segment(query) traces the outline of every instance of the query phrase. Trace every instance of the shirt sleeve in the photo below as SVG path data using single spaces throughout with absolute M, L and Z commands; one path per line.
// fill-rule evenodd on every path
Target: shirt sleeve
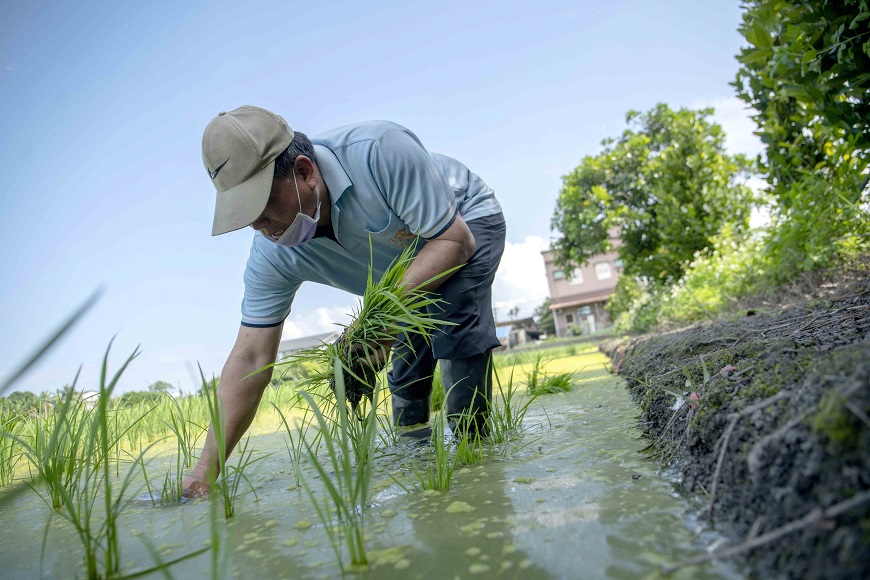
M 254 237 L 244 276 L 244 295 L 241 307 L 241 325 L 251 327 L 274 327 L 282 323 L 290 313 L 292 302 L 302 281 L 290 277 L 278 268 L 274 260 L 270 258 L 269 251 L 276 249 L 262 246 L 273 243 L 258 235 Z
M 371 168 L 374 179 L 388 205 L 405 223 L 412 232 L 426 239 L 437 237 L 454 221 L 457 210 L 455 193 L 420 142 L 410 133 L 397 128 L 392 128 L 385 131 L 378 139 L 371 153 Z

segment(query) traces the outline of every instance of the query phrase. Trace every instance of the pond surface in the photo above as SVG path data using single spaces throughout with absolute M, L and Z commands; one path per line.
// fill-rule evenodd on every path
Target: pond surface
M 377 462 L 366 529 L 370 566 L 353 574 L 374 578 L 429 578 L 480 577 L 529 578 L 656 578 L 661 567 L 698 554 L 719 538 L 696 517 L 700 509 L 676 493 L 672 482 L 637 451 L 646 446 L 635 426 L 638 410 L 619 383 L 605 371 L 606 357 L 592 352 L 553 361 L 548 370 L 577 370 L 579 381 L 572 392 L 542 396 L 533 404 L 526 419 L 525 447 L 503 458 L 488 458 L 481 464 L 458 468 L 448 492 L 405 491 L 388 476 L 387 471 L 409 488 L 419 485 L 409 467 L 422 448 L 400 444 Z M 303 489 L 295 486 L 283 434 L 261 424 L 251 443 L 258 454 L 272 453 L 250 471 L 260 500 L 247 493 L 239 500 L 233 522 L 219 521 L 221 570 L 224 577 L 301 578 L 337 577 L 341 573 L 326 535 Z M 31 491 L 0 509 L 0 578 L 66 578 L 83 575 L 80 544 L 69 525 L 56 516 L 47 528 L 48 507 Z M 156 557 L 168 561 L 208 545 L 212 532 L 208 500 L 181 505 L 151 508 L 149 502 L 135 502 L 123 513 L 121 556 L 125 572 L 154 565 Z M 210 577 L 212 556 L 206 554 L 174 565 L 169 571 L 176 577 Z M 742 576 L 735 568 L 719 563 L 675 573 L 675 578 L 732 578 Z M 302 470 L 316 494 L 322 489 L 310 465 Z M 47 529 L 47 539 L 43 557 L 39 554 Z

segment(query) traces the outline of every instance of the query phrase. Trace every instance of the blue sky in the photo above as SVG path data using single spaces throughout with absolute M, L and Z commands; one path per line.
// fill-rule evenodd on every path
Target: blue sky
M 112 359 L 115 366 L 140 343 L 142 353 L 127 372 L 118 390 L 140 389 L 159 379 L 192 389 L 190 367 L 200 361 L 207 373 L 218 373 L 238 331 L 243 272 L 252 230 L 210 237 L 214 193 L 201 162 L 201 131 L 216 113 L 245 104 L 259 105 L 283 115 L 293 127 L 311 135 L 346 123 L 385 118 L 412 128 L 428 148 L 460 159 L 495 189 L 508 219 L 508 247 L 495 288 L 496 307 L 503 313 L 516 304 L 527 314 L 547 295 L 540 254 L 550 236 L 549 223 L 561 179 L 584 155 L 597 153 L 602 139 L 622 132 L 627 109 L 645 110 L 662 101 L 674 106 L 717 106 L 734 151 L 758 152 L 751 125 L 733 93 L 740 13 L 737 1 L 650 1 L 428 2 L 415 1 L 309 2 L 85 2 L 22 2 L 6 7 L 0 25 L 0 253 L 0 313 L 2 317 L 0 377 L 7 374 L 70 312 L 99 286 L 106 290 L 96 307 L 18 386 L 36 391 L 59 389 L 84 365 L 79 387 L 94 387 L 101 356 L 115 334 Z M 284 330 L 287 338 L 328 330 L 332 322 L 342 321 L 356 298 L 311 284 L 300 291 Z

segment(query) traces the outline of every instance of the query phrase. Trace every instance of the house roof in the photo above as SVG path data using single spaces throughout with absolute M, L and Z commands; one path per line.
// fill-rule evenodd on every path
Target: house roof
M 284 354 L 295 352 L 308 349 L 314 348 L 325 342 L 332 342 L 340 336 L 340 331 L 333 331 L 294 339 L 283 340 L 279 345 L 278 352 Z
M 568 296 L 560 297 L 557 302 L 551 302 L 550 309 L 554 311 L 558 309 L 575 306 L 587 305 L 605 300 L 613 294 L 613 289 L 608 288 L 597 291 L 572 295 Z
M 512 320 L 498 321 L 496 323 L 496 327 L 503 327 L 503 326 L 520 328 L 527 327 L 531 326 L 535 324 L 533 317 L 528 317 L 526 318 L 516 319 Z

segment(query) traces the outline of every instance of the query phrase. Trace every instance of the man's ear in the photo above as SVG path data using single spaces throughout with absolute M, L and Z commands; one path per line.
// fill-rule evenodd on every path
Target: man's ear
M 294 163 L 294 168 L 301 175 L 303 180 L 308 183 L 311 188 L 313 189 L 316 183 L 316 174 L 314 162 L 309 157 L 302 155 L 298 155 Z

